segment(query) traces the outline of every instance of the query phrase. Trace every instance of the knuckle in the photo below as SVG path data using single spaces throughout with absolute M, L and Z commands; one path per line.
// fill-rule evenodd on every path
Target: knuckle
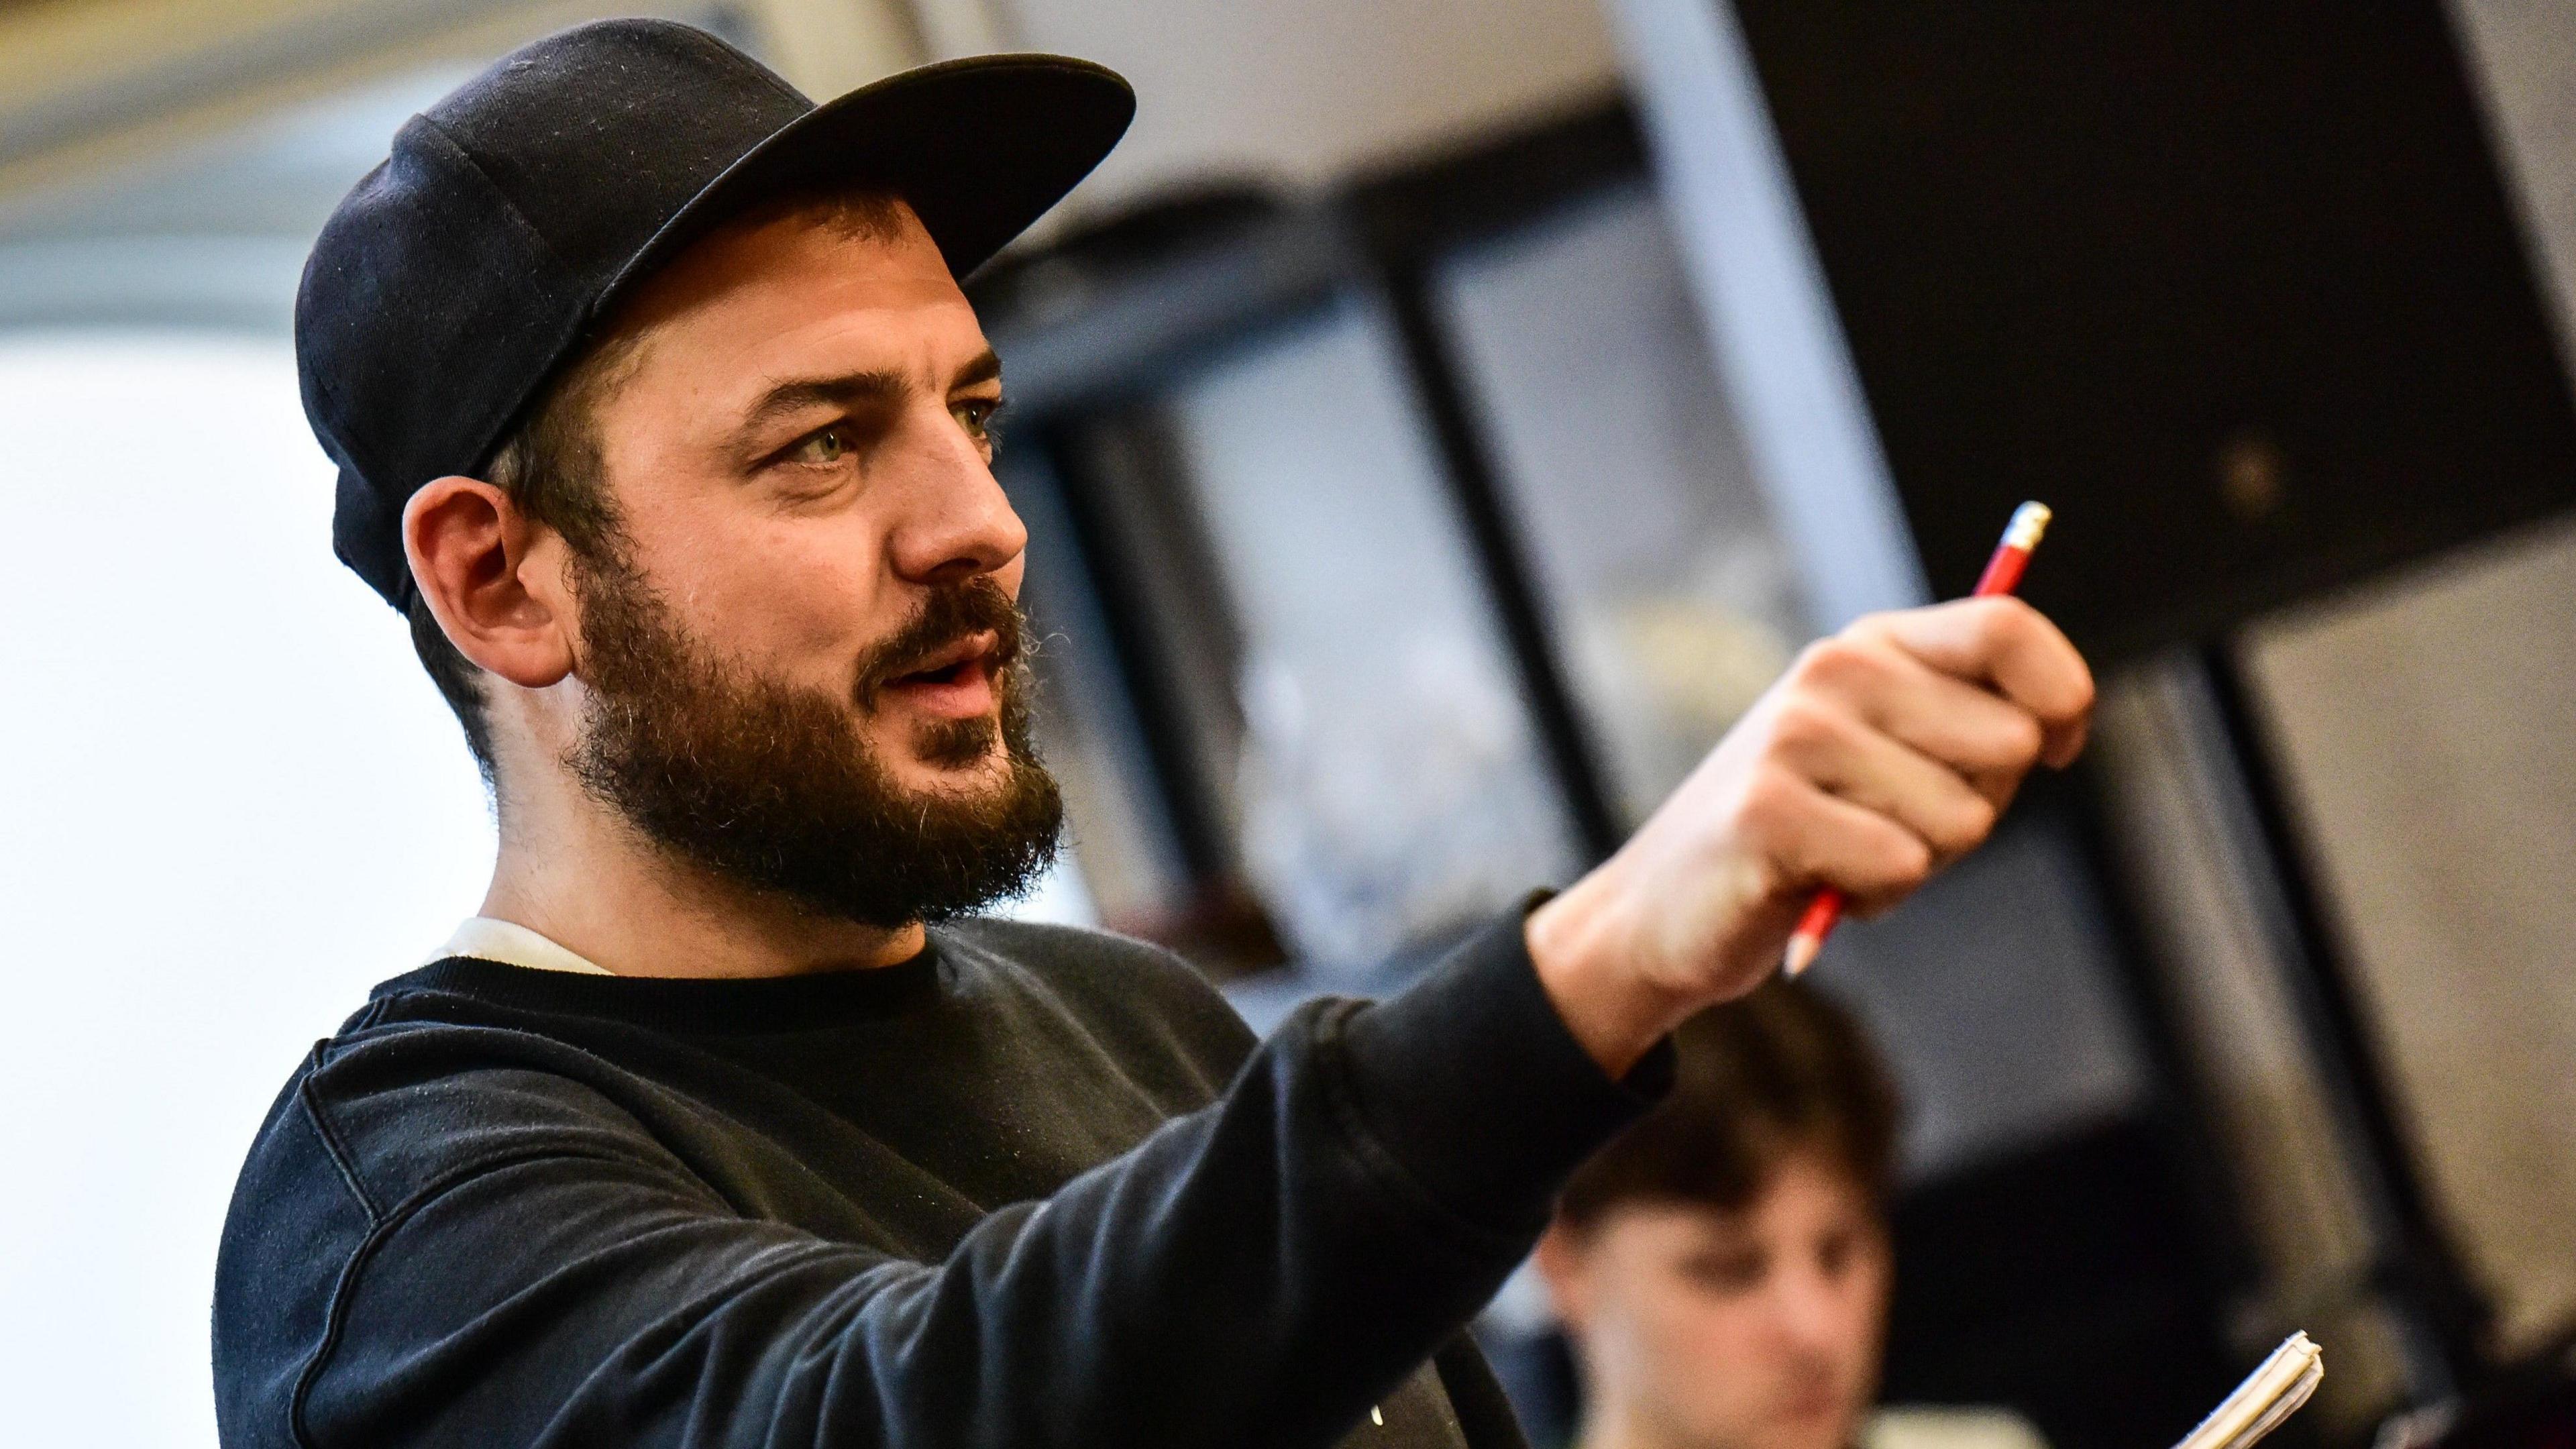
M 1910 890 L 1920 885 L 1930 877 L 1935 865 L 1933 850 L 1926 842 L 1908 835 L 1893 842 L 1886 855 L 1883 868 L 1883 877 L 1888 887 L 1900 890 Z
M 2028 711 L 2016 709 L 2006 716 L 2002 726 L 1999 752 L 2005 764 L 2024 769 L 2037 759 L 2044 745 L 2045 733 L 2040 721 Z
M 1903 881 L 1909 888 L 1920 885 L 1930 878 L 1938 864 L 1935 854 L 1927 843 L 1915 840 L 1910 841 L 1900 866 Z
M 1813 790 L 1787 771 L 1767 772 L 1745 796 L 1738 820 L 1737 837 L 1761 857 L 1782 859 L 1800 856 L 1811 848 L 1817 823 L 1817 801 Z
M 1741 873 L 1737 878 L 1742 882 L 1746 895 L 1753 899 L 1772 898 L 1792 890 L 1798 883 L 1775 857 L 1766 852 L 1748 857 L 1737 866 Z
M 1981 843 L 1990 835 L 1998 820 L 1999 813 L 1993 802 L 1972 792 L 1963 796 L 1946 824 L 1945 837 L 1939 843 L 1946 853 L 1956 853 L 1973 848 Z
M 1840 638 L 1828 638 L 1811 642 L 1798 652 L 1785 676 L 1792 689 L 1815 687 L 1835 668 L 1832 661 L 1833 652 L 1843 644 Z
M 1738 822 L 1748 836 L 1757 841 L 1770 841 L 1781 834 L 1794 814 L 1797 794 L 1790 779 L 1783 772 L 1762 769 L 1747 781 L 1737 809 Z
M 1860 683 L 1877 671 L 1879 661 L 1872 645 L 1863 637 L 1857 637 L 1858 625 L 1843 634 L 1816 641 L 1802 651 L 1793 669 L 1793 682 L 1805 691 L 1841 691 Z
M 1979 652 L 1989 655 L 2000 652 L 2018 642 L 2036 616 L 2027 604 L 2011 596 L 1995 596 L 1978 601 L 1982 606 L 1972 615 L 1972 628 Z
M 1837 725 L 1831 712 L 1811 697 L 1793 693 L 1783 699 L 1771 722 L 1771 736 L 1777 746 L 1793 753 L 1806 751 L 1829 741 L 1837 732 Z

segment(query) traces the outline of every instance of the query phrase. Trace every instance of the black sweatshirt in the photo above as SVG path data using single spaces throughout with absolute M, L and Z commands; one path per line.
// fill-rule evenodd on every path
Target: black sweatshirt
M 900 966 L 748 981 L 600 978 L 451 958 L 390 981 L 295 1074 L 262 1127 L 237 1187 L 217 1266 L 213 1367 L 225 1446 L 1081 1446 L 1517 1446 L 1518 1429 L 1460 1328 L 1528 1250 L 1565 1173 L 1660 1090 L 1668 1052 L 1616 1085 L 1574 1043 L 1535 979 L 1515 915 L 1487 930 L 1388 1003 L 1312 1002 L 1258 1047 L 1221 998 L 1174 957 L 1115 936 L 994 920 L 935 928 L 923 954 Z

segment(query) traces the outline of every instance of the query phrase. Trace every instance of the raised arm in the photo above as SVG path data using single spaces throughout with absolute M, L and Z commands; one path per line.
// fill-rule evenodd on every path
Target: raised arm
M 1565 1173 L 1644 1102 L 1606 1077 L 1564 1029 L 1525 958 L 1517 918 L 1486 931 L 1398 1000 L 1311 1004 L 1262 1044 L 1223 1096 L 1041 1200 L 998 1207 L 942 1254 L 822 1193 L 741 1201 L 729 1182 L 782 1180 L 726 1161 L 760 1149 L 690 1125 L 688 1104 L 613 1076 L 581 1053 L 517 1033 L 438 1027 L 362 1036 L 289 1099 L 254 1155 L 244 1191 L 273 1206 L 227 1239 L 216 1314 L 229 1443 L 266 1442 L 235 1431 L 271 1419 L 274 1394 L 293 1389 L 293 1422 L 308 1449 L 366 1445 L 985 1446 L 1331 1444 L 1455 1334 L 1526 1252 Z M 280 1281 L 332 1284 L 328 1301 L 261 1301 Z M 888 1202 L 899 1202 L 904 1163 L 887 1156 Z

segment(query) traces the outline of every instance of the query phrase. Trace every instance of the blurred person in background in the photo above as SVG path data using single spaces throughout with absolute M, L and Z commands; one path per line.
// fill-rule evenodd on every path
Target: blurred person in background
M 1742 999 L 1705 1010 L 1675 1030 L 1676 1074 L 1672 1092 L 1571 1176 L 1535 1258 L 1574 1349 L 1584 1389 L 1580 1449 L 2045 1449 L 2035 1431 L 2011 1413 L 1970 1409 L 1871 1409 L 1877 1386 L 1893 1267 L 1888 1222 L 1900 1104 L 1885 1065 L 1849 1012 L 1813 989 L 1777 978 Z

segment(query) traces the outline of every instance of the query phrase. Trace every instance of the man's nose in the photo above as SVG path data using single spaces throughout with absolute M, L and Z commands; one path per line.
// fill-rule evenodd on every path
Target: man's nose
M 972 438 L 951 418 L 946 427 L 925 441 L 906 511 L 890 540 L 895 570 L 908 581 L 928 585 L 954 583 L 1000 570 L 1024 552 L 1028 531 Z

